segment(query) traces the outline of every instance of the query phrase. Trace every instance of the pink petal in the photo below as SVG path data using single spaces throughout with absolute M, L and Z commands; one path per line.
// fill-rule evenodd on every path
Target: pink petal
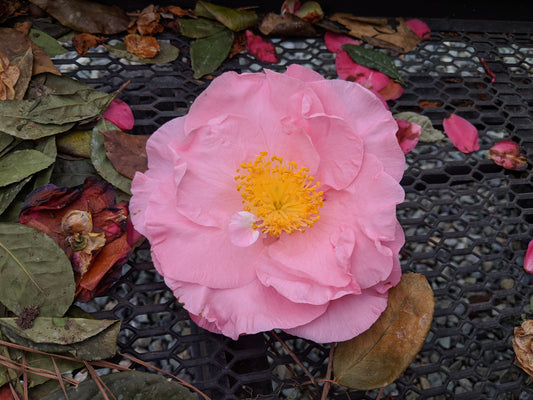
M 342 45 L 347 44 L 351 44 L 360 45 L 360 41 L 358 41 L 351 37 L 343 34 L 337 33 L 330 31 L 326 31 L 324 38 L 325 44 L 327 49 L 331 52 L 337 53 L 343 51 Z
M 134 124 L 134 117 L 131 109 L 127 103 L 116 97 L 111 103 L 109 107 L 104 111 L 104 117 L 107 121 L 111 122 L 115 125 L 122 130 L 129 130 L 133 128 Z
M 531 240 L 528 245 L 528 246 L 524 261 L 524 269 L 529 273 L 533 273 L 533 240 Z
M 443 119 L 443 126 L 446 134 L 456 148 L 464 153 L 470 153 L 479 150 L 479 140 L 477 128 L 471 123 L 465 119 L 455 114 L 452 114 Z
M 396 119 L 399 128 L 396 135 L 398 139 L 400 146 L 405 154 L 409 153 L 410 151 L 414 149 L 418 142 L 421 132 L 421 126 L 417 124 L 402 120 Z
M 268 62 L 273 63 L 277 63 L 278 59 L 276 54 L 274 45 L 266 40 L 262 37 L 254 34 L 251 30 L 246 30 L 246 47 L 249 53 L 256 57 L 260 61 Z
M 502 140 L 490 148 L 489 153 L 489 157 L 497 164 L 507 169 L 523 171 L 527 168 L 528 164 L 527 153 L 516 143 L 509 140 Z
M 428 38 L 430 37 L 430 33 L 431 31 L 427 24 L 424 22 L 418 19 L 409 19 L 405 21 L 405 22 L 408 27 L 419 37 L 423 39 Z
M 257 221 L 257 217 L 250 213 L 245 211 L 242 211 L 235 213 L 231 216 L 228 230 L 231 242 L 237 246 L 242 247 L 247 247 L 256 242 L 260 234 L 259 230 L 253 228 L 253 224 Z
M 387 305 L 387 294 L 381 294 L 369 289 L 358 295 L 348 295 L 331 302 L 326 312 L 319 317 L 308 323 L 291 329 L 284 329 L 287 333 L 314 341 L 318 343 L 345 341 L 351 339 L 365 331 L 371 327 L 385 309 Z

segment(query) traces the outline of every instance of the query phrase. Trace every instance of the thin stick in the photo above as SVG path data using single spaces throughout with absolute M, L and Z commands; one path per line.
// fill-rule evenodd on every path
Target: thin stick
M 28 399 L 29 398 L 28 389 L 28 384 L 27 365 L 25 355 L 26 354 L 22 353 L 22 363 L 23 383 L 23 393 L 24 399 Z
M 109 400 L 109 397 L 107 396 L 106 389 L 109 390 L 105 384 L 97 373 L 94 369 L 88 362 L 84 360 L 84 363 L 87 369 L 91 375 L 93 379 L 93 380 L 98 387 L 104 399 L 105 400 Z M 117 400 L 116 399 L 113 394 L 114 399 Z
M 20 400 L 20 397 L 19 396 L 13 387 L 11 383 L 9 383 L 9 388 L 10 386 L 11 393 L 14 399 L 15 400 Z
M 152 369 L 159 372 L 169 376 L 177 380 L 181 385 L 186 387 L 192 390 L 197 393 L 205 399 L 207 400 L 211 400 L 210 397 L 205 394 L 197 388 L 191 384 L 161 369 L 135 357 L 125 354 L 119 352 L 120 355 L 128 359 L 146 367 L 147 368 Z
M 19 363 L 8 358 L 4 356 L 0 356 L 0 364 L 10 369 L 18 371 L 23 371 L 24 368 L 23 364 Z M 50 371 L 43 369 L 34 367 L 27 365 L 26 368 L 27 370 L 36 375 L 42 376 L 47 378 L 52 379 L 56 378 L 56 374 L 55 374 Z M 73 379 L 66 377 L 62 377 L 62 379 L 71 384 L 76 386 L 80 383 Z
M 271 332 L 272 334 L 280 343 L 285 350 L 302 369 L 305 374 L 309 377 L 314 386 L 318 387 L 318 386 L 315 379 L 312 375 L 299 359 L 296 355 L 288 346 L 278 334 L 273 330 Z
M 496 75 L 490 69 L 487 63 L 484 58 L 481 58 L 480 61 L 485 71 L 491 78 L 491 83 L 494 83 L 495 81 Z
M 325 383 L 323 387 L 323 390 L 321 400 L 327 400 L 327 398 L 331 385 L 329 381 L 331 377 L 333 358 L 334 350 L 335 346 L 334 342 L 330 344 L 330 349 L 328 363 L 326 375 L 326 379 L 329 379 Z
M 386 387 L 382 387 L 379 392 L 377 396 L 376 400 L 380 400 L 385 388 Z
M 66 400 L 68 400 L 69 399 L 67 394 L 65 385 L 64 384 L 62 375 L 55 361 L 54 357 L 51 357 L 51 358 L 56 374 L 58 380 L 65 397 Z

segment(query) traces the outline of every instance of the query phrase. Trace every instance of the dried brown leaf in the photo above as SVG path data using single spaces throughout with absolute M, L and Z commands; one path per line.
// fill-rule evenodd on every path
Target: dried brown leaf
M 240 31 L 242 32 L 235 32 L 234 35 L 234 40 L 228 56 L 228 58 L 232 58 L 236 55 L 240 53 L 245 50 L 246 46 L 246 35 L 245 31 Z
M 89 49 L 90 48 L 95 47 L 99 45 L 107 42 L 106 38 L 102 36 L 98 36 L 93 34 L 87 33 L 82 33 L 74 36 L 72 42 L 78 54 L 82 56 L 86 55 Z
M 399 284 L 389 290 L 388 306 L 371 328 L 351 340 L 339 343 L 335 349 L 334 362 L 335 381 L 339 384 L 358 390 L 370 390 L 385 386 L 395 381 L 411 363 L 421 348 L 429 331 L 433 316 L 434 308 L 434 298 L 432 290 L 424 275 L 416 273 L 408 273 L 403 275 Z
M 149 36 L 143 36 L 135 34 L 130 34 L 125 36 L 124 40 L 126 47 L 127 51 L 138 56 L 142 58 L 154 58 L 158 54 L 160 50 L 160 46 L 155 37 Z
M 167 5 L 169 6 L 160 7 L 160 12 L 165 13 L 170 13 L 178 17 L 183 17 L 187 15 L 189 15 L 189 11 L 178 6 L 171 5 Z
M 298 17 L 291 14 L 287 14 L 284 16 L 270 12 L 264 17 L 259 26 L 259 29 L 263 35 L 269 36 L 288 36 L 311 37 L 319 36 L 312 24 Z
M 151 4 L 141 11 L 139 15 L 135 20 L 131 22 L 128 28 L 128 32 L 133 33 L 137 30 L 140 35 L 155 35 L 159 33 L 163 32 L 164 28 L 160 23 L 161 16 L 156 10 L 155 6 Z
M 527 320 L 522 323 L 521 327 L 514 327 L 514 337 L 512 341 L 517 363 L 525 372 L 531 376 L 533 376 L 533 320 Z
M 412 50 L 421 40 L 406 24 L 404 18 L 396 18 L 396 26 L 394 27 L 388 24 L 382 19 L 366 19 L 347 13 L 335 13 L 330 16 L 330 19 L 343 25 L 350 31 L 349 34 L 354 37 L 362 40 L 374 46 L 389 49 L 401 53 L 406 53 Z
M 20 75 L 20 71 L 18 67 L 11 65 L 8 58 L 4 54 L 0 53 L 0 100 L 11 100 L 15 99 L 15 85 Z
M 132 179 L 136 171 L 144 172 L 147 168 L 146 142 L 149 136 L 143 135 L 136 135 L 128 134 L 119 130 L 111 130 L 109 131 L 100 131 L 104 138 L 105 151 L 108 158 L 111 162 L 114 168 L 121 174 L 126 177 Z

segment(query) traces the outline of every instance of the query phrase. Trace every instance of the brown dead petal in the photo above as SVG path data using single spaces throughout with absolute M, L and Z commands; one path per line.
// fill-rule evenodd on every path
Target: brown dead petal
M 242 52 L 246 47 L 246 35 L 245 31 L 241 31 L 239 32 L 235 32 L 234 35 L 234 40 L 228 56 L 228 58 L 232 58 L 236 55 Z
M 2 23 L 11 17 L 27 13 L 28 9 L 27 1 L 13 0 L 2 0 L 0 3 L 0 23 Z
M 60 71 L 57 68 L 52 61 L 50 57 L 46 52 L 41 49 L 38 45 L 33 42 L 31 44 L 33 55 L 33 68 L 32 75 L 36 75 L 41 73 L 48 72 L 57 75 L 61 75 Z
M 516 358 L 517 364 L 527 373 L 531 376 L 533 376 L 533 320 L 527 320 L 522 323 L 521 327 L 514 327 L 514 336 L 512 343 Z
M 161 17 L 159 13 L 152 11 L 147 12 L 143 11 L 136 21 L 137 31 L 138 29 L 139 34 L 144 35 L 155 35 L 159 33 L 163 32 L 164 28 L 159 22 Z
M 89 49 L 90 48 L 95 47 L 99 45 L 107 42 L 106 38 L 102 36 L 98 36 L 93 34 L 87 33 L 81 33 L 73 36 L 72 42 L 78 54 L 82 56 L 86 55 Z
M 23 21 L 25 22 L 19 22 L 15 23 L 13 27 L 14 29 L 27 35 L 29 34 L 32 26 L 32 23 L 28 21 Z
M 311 37 L 319 36 L 312 24 L 298 17 L 291 14 L 287 14 L 284 16 L 270 12 L 264 17 L 259 26 L 259 29 L 263 35 L 270 36 L 288 36 Z
M 149 136 L 147 135 L 136 135 L 128 134 L 119 130 L 112 130 L 108 131 L 100 131 L 104 138 L 104 143 L 106 154 L 115 169 L 124 176 L 132 179 L 136 171 L 142 172 L 146 171 L 147 167 L 146 142 Z
M 149 36 L 143 36 L 135 34 L 130 34 L 125 36 L 124 40 L 126 47 L 127 51 L 138 56 L 142 58 L 153 58 L 160 52 L 160 47 L 155 37 Z
M 165 13 L 170 13 L 178 17 L 183 17 L 189 14 L 189 11 L 182 8 L 178 6 L 170 5 L 168 6 L 160 7 L 160 12 Z
M 397 26 L 393 27 L 387 24 L 383 24 L 383 19 L 370 20 L 355 16 L 348 13 L 336 13 L 330 16 L 330 19 L 343 25 L 350 31 L 350 35 L 356 38 L 363 40 L 372 45 L 403 53 L 411 51 L 421 40 L 406 24 L 404 18 L 396 18 Z
M 11 100 L 15 99 L 15 85 L 20 75 L 20 71 L 18 67 L 11 65 L 8 58 L 4 54 L 0 53 L 0 100 Z

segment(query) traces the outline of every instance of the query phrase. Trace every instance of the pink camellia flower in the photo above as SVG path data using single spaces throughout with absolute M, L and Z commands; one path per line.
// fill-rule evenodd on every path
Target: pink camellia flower
M 405 154 L 406 154 L 413 150 L 416 146 L 419 140 L 421 132 L 421 126 L 415 123 L 413 123 L 404 120 L 396 119 L 399 127 L 398 131 L 396 135 L 401 148 Z
M 427 24 L 423 21 L 419 19 L 409 19 L 405 21 L 406 25 L 421 39 L 425 39 L 430 37 L 431 30 Z
M 129 130 L 133 128 L 134 124 L 134 117 L 131 109 L 128 104 L 121 100 L 116 97 L 111 103 L 104 113 L 104 119 L 111 122 L 116 125 L 119 129 L 124 130 Z
M 455 147 L 463 153 L 470 153 L 480 149 L 479 142 L 479 136 L 477 128 L 471 123 L 465 119 L 455 114 L 452 114 L 444 118 L 443 123 L 444 131 Z
M 397 122 L 377 96 L 360 85 L 338 79 L 328 80 L 308 68 L 292 64 L 283 75 L 266 69 L 264 73 L 225 73 L 215 79 L 191 106 L 188 115 L 167 122 L 150 137 L 147 144 L 148 170 L 133 177 L 130 210 L 134 227 L 150 241 L 154 265 L 197 324 L 207 329 L 233 338 L 277 328 L 317 342 L 344 341 L 370 328 L 386 307 L 388 289 L 397 284 L 401 275 L 399 252 L 405 237 L 396 217 L 396 205 L 404 200 L 404 192 L 399 183 L 405 167 L 405 158 L 396 138 Z
M 519 144 L 510 140 L 502 140 L 489 149 L 489 156 L 496 164 L 508 169 L 522 171 L 526 169 L 528 165 L 527 153 L 519 145 Z
M 531 240 L 528 245 L 524 261 L 524 267 L 525 271 L 529 273 L 533 273 L 533 240 Z

